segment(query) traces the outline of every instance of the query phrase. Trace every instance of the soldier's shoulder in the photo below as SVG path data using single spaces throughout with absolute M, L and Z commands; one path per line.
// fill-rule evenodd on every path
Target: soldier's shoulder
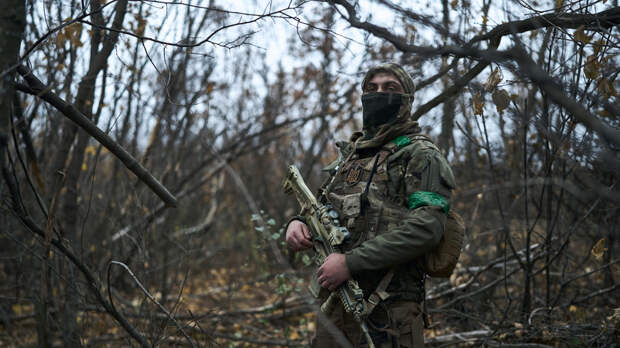
M 406 159 L 425 155 L 426 154 L 442 153 L 429 136 L 421 134 L 411 134 L 409 135 L 402 135 L 393 140 L 387 145 L 390 149 L 392 153 L 391 158 L 393 160 L 404 158 Z
M 442 181 L 448 188 L 452 189 L 456 187 L 453 173 L 447 160 L 438 147 L 428 136 L 419 134 L 407 136 L 396 141 L 398 148 L 396 152 L 391 156 L 390 161 L 395 161 L 400 160 L 408 166 L 413 162 L 415 167 L 423 168 L 427 165 L 436 165 L 438 169 L 437 173 L 441 177 Z

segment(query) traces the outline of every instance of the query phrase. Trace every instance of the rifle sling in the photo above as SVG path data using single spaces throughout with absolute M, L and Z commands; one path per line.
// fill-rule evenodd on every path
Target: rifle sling
M 394 269 L 390 269 L 382 279 L 373 293 L 369 297 L 367 301 L 368 303 L 367 311 L 368 316 L 380 302 L 380 301 L 384 301 L 388 299 L 390 295 L 386 291 L 387 288 L 395 273 Z
M 375 156 L 375 158 L 371 171 L 369 178 L 366 184 L 365 189 L 362 194 L 361 196 L 361 200 L 360 205 L 361 203 L 362 216 L 364 210 L 367 203 L 367 198 L 370 185 L 372 181 L 372 179 L 377 169 L 378 163 L 378 161 L 380 157 L 380 152 L 378 152 Z

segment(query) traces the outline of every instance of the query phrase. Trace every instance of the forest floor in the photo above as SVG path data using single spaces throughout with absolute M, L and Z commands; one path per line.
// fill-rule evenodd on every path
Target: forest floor
M 163 294 L 156 292 L 152 294 L 176 319 L 172 320 L 146 296 L 138 291 L 133 298 L 115 294 L 115 305 L 150 342 L 157 346 L 191 346 L 185 335 L 190 338 L 197 347 L 266 347 L 307 346 L 316 328 L 314 312 L 318 306 L 308 301 L 307 277 L 289 271 L 275 275 L 265 272 L 257 278 L 258 271 L 241 267 L 231 268 L 221 267 L 181 279 L 175 283 L 183 285 L 166 295 L 167 301 L 162 301 Z M 442 315 L 433 315 L 434 328 L 425 330 L 425 338 L 428 344 L 435 346 L 459 347 L 472 346 L 498 346 L 519 342 L 528 342 L 529 347 L 577 347 L 586 346 L 598 336 L 619 337 L 620 309 L 608 321 L 616 323 L 615 328 L 601 324 L 584 324 L 579 327 L 581 331 L 576 333 L 575 326 L 547 325 L 525 327 L 517 322 L 500 327 L 492 328 L 482 325 L 479 329 L 465 332 L 442 324 Z M 95 306 L 87 306 L 76 318 L 82 329 L 82 345 L 86 347 L 128 347 L 137 345 L 110 316 Z M 0 347 L 37 347 L 37 331 L 34 306 L 31 302 L 13 305 L 9 316 L 0 319 Z M 51 330 L 56 333 L 51 341 L 53 346 L 62 347 L 61 327 L 55 326 L 62 318 L 56 313 L 51 313 Z

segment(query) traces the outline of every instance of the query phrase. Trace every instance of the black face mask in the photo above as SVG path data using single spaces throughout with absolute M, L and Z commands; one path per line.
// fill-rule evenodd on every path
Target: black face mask
M 370 129 L 390 122 L 396 119 L 400 108 L 402 104 L 402 94 L 396 93 L 373 92 L 362 95 L 363 115 L 363 129 Z

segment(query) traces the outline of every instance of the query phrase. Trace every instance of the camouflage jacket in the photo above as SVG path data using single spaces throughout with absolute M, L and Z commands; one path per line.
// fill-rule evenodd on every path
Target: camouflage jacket
M 353 143 L 339 143 L 340 158 L 323 170 L 330 171 L 330 177 L 322 187 L 319 196 L 323 202 L 332 204 L 339 213 L 341 224 L 348 228 L 352 237 L 345 245 L 347 265 L 353 277 L 358 281 L 366 296 L 373 292 L 388 270 L 395 269 L 395 274 L 386 291 L 395 299 L 422 301 L 424 294 L 424 275 L 419 265 L 419 258 L 434 248 L 440 241 L 449 209 L 451 190 L 456 186 L 453 174 L 446 160 L 436 146 L 424 135 L 412 134 L 398 137 L 380 147 L 353 151 Z

